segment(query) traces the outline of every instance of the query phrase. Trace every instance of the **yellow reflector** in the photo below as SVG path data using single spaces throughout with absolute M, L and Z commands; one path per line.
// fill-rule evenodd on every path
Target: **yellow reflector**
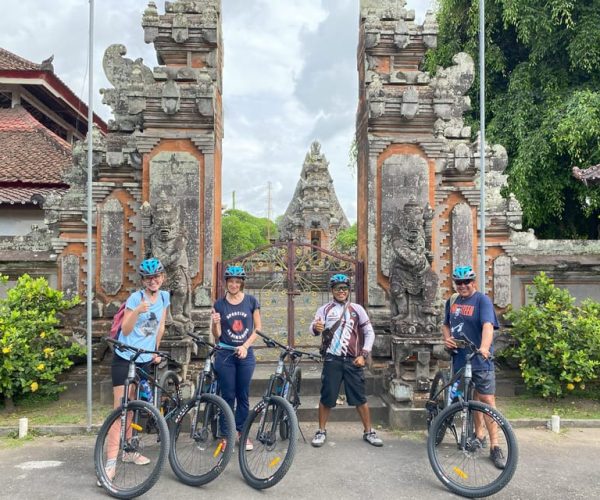
M 276 457 L 269 463 L 269 467 L 275 467 L 280 461 L 281 460 L 280 457 Z
M 467 479 L 468 477 L 468 475 L 458 467 L 453 467 L 453 471 L 461 478 L 463 479 Z
M 141 431 L 144 429 L 141 426 L 135 423 L 131 423 L 131 428 L 137 431 Z
M 223 445 L 222 440 L 218 445 L 213 454 L 213 457 L 217 457 L 221 452 Z

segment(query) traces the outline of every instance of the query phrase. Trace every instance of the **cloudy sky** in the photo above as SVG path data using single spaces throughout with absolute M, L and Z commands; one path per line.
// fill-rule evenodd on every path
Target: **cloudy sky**
M 323 154 L 328 158 L 338 198 L 351 221 L 356 218 L 356 180 L 348 166 L 348 153 L 353 137 L 358 93 L 356 64 L 359 0 L 222 0 L 222 19 L 224 46 L 224 112 L 223 203 L 231 207 L 232 192 L 236 191 L 236 207 L 260 216 L 267 216 L 268 183 L 271 183 L 272 219 L 284 212 L 293 194 L 306 152 L 314 139 L 321 141 Z M 0 20 L 0 46 L 34 62 L 40 62 L 54 53 L 54 71 L 82 100 L 87 101 L 88 92 L 87 73 L 89 2 L 85 0 L 2 0 L 3 11 Z M 157 64 L 152 46 L 144 44 L 141 16 L 148 0 L 95 0 L 94 109 L 105 121 L 111 117 L 110 109 L 102 104 L 98 90 L 109 86 L 101 66 L 103 51 L 112 43 L 123 43 L 128 49 L 127 57 L 134 59 L 141 57 L 151 69 Z M 417 21 L 422 23 L 426 10 L 432 8 L 435 0 L 407 0 L 407 7 L 415 10 Z M 164 14 L 164 0 L 156 0 L 159 12 Z

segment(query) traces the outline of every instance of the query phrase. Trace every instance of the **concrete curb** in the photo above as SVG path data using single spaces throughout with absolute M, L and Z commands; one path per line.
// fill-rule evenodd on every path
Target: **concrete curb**
M 29 434 L 40 435 L 67 436 L 74 435 L 83 435 L 88 434 L 92 435 L 97 433 L 101 426 L 99 425 L 92 425 L 91 429 L 88 433 L 87 426 L 81 425 L 45 425 L 41 426 L 29 426 Z M 19 429 L 18 424 L 13 427 L 9 426 L 0 426 L 0 437 L 4 437 L 12 435 L 17 435 Z
M 101 425 L 92 425 L 91 429 L 88 433 L 87 426 L 81 425 L 47 425 L 43 426 L 29 426 L 29 432 L 35 435 L 64 436 L 77 435 L 96 435 Z M 560 419 L 561 428 L 600 428 L 600 419 Z M 547 428 L 550 419 L 515 419 L 509 421 L 513 428 Z M 18 423 L 14 426 L 0 426 L 0 437 L 5 437 L 18 434 Z

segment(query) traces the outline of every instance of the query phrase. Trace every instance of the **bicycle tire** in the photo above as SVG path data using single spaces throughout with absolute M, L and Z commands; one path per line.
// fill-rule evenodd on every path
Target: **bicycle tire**
M 292 406 L 288 401 L 279 396 L 270 396 L 261 400 L 250 412 L 240 436 L 239 461 L 242 474 L 247 483 L 252 487 L 259 490 L 269 488 L 280 482 L 286 474 L 291 466 L 295 455 L 298 436 L 298 424 L 296 415 Z M 288 439 L 283 439 L 277 435 L 282 418 L 287 418 L 289 425 Z M 253 442 L 253 450 L 248 451 L 243 444 L 249 437 Z
M 159 410 L 164 418 L 172 412 L 172 411 L 180 406 L 182 402 L 179 377 L 175 371 L 170 370 L 161 375 L 158 385 L 158 402 Z
M 172 470 L 182 483 L 192 486 L 198 486 L 206 484 L 212 481 L 221 474 L 229 462 L 233 452 L 235 436 L 235 421 L 233 413 L 228 404 L 221 397 L 210 394 L 202 394 L 199 399 L 192 399 L 186 402 L 175 418 L 169 454 L 169 460 Z M 213 429 L 219 418 L 224 418 L 227 431 L 225 436 L 215 433 Z M 223 447 L 223 439 L 227 440 Z
M 156 407 L 146 402 L 134 400 L 128 403 L 129 424 L 126 433 L 132 432 L 127 443 L 120 445 L 120 423 L 123 411 L 122 407 L 114 409 L 105 420 L 97 436 L 94 452 L 94 457 L 96 474 L 101 486 L 113 497 L 127 499 L 139 496 L 151 489 L 158 480 L 166 459 L 169 447 L 169 433 L 166 422 Z M 150 459 L 150 463 L 145 465 L 137 465 L 127 458 L 126 453 L 138 453 Z M 112 456 L 113 450 L 116 457 L 116 467 L 115 474 L 112 480 L 108 475 L 106 469 L 109 452 Z M 113 425 L 118 426 L 109 438 L 109 432 Z M 149 428 L 153 429 L 151 433 L 144 431 Z
M 508 422 L 497 409 L 477 401 L 470 401 L 466 403 L 456 403 L 444 409 L 433 422 L 427 443 L 429 461 L 436 476 L 449 490 L 464 497 L 475 498 L 491 496 L 504 488 L 512 479 L 518 463 L 518 446 L 514 432 Z M 473 423 L 477 414 L 492 421 L 497 427 L 497 443 L 506 455 L 505 469 L 496 468 L 489 457 L 489 451 L 483 443 L 474 439 Z M 448 418 L 452 419 L 457 434 L 446 433 L 443 442 L 436 444 L 433 437 Z
M 448 402 L 449 388 L 447 387 L 439 394 L 441 387 L 446 386 L 449 382 L 449 375 L 447 370 L 440 370 L 435 375 L 430 388 L 429 397 L 429 401 L 435 402 L 436 408 L 427 409 L 431 416 L 427 422 L 429 428 L 434 418 L 444 409 L 448 406 Z
M 439 414 L 442 411 L 448 406 L 449 392 L 449 388 L 447 387 L 440 392 L 441 388 L 447 385 L 450 379 L 448 371 L 444 370 L 440 370 L 435 375 L 431 385 L 428 404 L 427 405 L 427 426 L 428 430 L 430 432 L 432 423 Z M 435 442 L 438 444 L 442 441 L 447 428 L 451 425 L 451 419 L 445 421 L 445 425 L 440 425 Z

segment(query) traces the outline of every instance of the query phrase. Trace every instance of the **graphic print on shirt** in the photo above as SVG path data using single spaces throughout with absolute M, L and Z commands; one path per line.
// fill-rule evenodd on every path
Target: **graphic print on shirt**
M 244 325 L 245 321 L 248 317 L 247 313 L 243 311 L 234 311 L 227 315 L 226 317 L 228 325 L 227 333 L 232 340 L 241 341 L 245 339 L 249 332 L 249 328 Z
M 146 337 L 153 335 L 157 332 L 158 328 L 158 320 L 154 312 L 151 312 L 148 316 L 140 326 L 140 332 Z

